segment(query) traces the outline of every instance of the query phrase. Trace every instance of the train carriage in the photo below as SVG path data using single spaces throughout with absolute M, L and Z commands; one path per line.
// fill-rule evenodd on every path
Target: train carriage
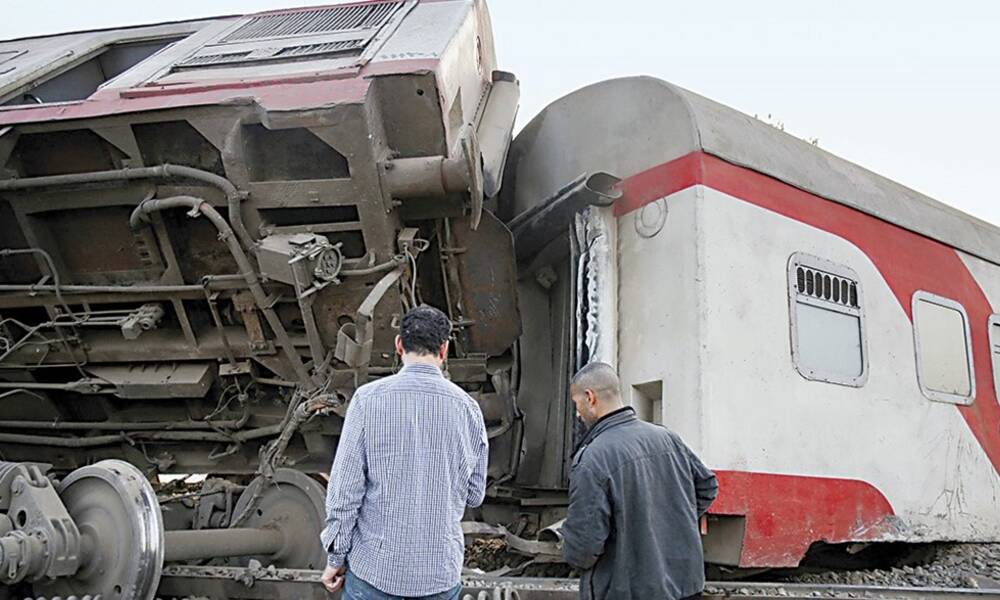
M 531 407 L 543 397 L 566 397 L 545 375 L 551 369 L 568 373 L 591 358 L 618 365 L 625 397 L 643 418 L 675 429 L 718 473 L 722 490 L 707 525 L 706 554 L 710 561 L 740 567 L 796 567 L 813 545 L 870 542 L 995 541 L 1000 539 L 1000 407 L 997 403 L 995 367 L 1000 297 L 1000 230 L 837 157 L 762 122 L 663 81 L 640 77 L 606 81 L 581 89 L 551 104 L 519 133 L 510 152 L 503 208 L 513 214 L 523 213 L 544 197 L 546 205 L 567 201 L 566 183 L 602 175 L 620 178 L 608 208 L 598 199 L 575 223 L 569 240 L 557 227 L 548 231 L 548 247 L 520 263 L 522 311 L 530 314 L 533 302 L 557 305 L 565 295 L 574 305 L 564 326 L 576 350 L 552 361 L 544 341 L 552 332 L 527 326 L 522 340 L 524 372 L 520 404 L 528 414 L 526 440 L 542 433 Z

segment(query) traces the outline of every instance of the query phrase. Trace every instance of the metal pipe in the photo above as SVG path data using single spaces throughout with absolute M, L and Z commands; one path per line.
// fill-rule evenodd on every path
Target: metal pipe
M 137 294 L 171 294 L 191 292 L 201 292 L 207 287 L 199 284 L 178 284 L 176 285 L 138 285 L 134 286 L 126 285 L 111 286 L 107 285 L 67 285 L 59 286 L 60 291 L 67 293 L 114 293 Z M 18 284 L 0 284 L 0 291 L 49 292 L 55 292 L 56 286 L 48 285 Z M 217 282 L 208 282 L 208 289 L 244 289 L 245 285 L 233 285 L 228 279 Z
M 167 422 L 135 422 L 113 421 L 87 422 L 36 421 L 26 420 L 0 420 L 0 429 L 56 430 L 61 431 L 176 431 L 226 429 L 237 429 L 243 425 L 243 420 L 201 421 Z
M 449 158 L 440 155 L 392 159 L 383 163 L 384 180 L 393 197 L 402 198 L 437 196 L 468 191 L 470 177 L 466 161 L 461 158 Z
M 138 441 L 169 442 L 204 442 L 237 443 L 277 435 L 283 430 L 280 424 L 227 434 L 214 432 L 184 431 L 137 431 L 126 434 L 83 437 L 66 437 L 26 434 L 0 433 L 0 443 L 6 443 L 79 449 L 105 446 Z
M 0 249 L 0 256 L 5 256 L 31 254 L 36 254 L 41 256 L 45 262 L 51 274 L 53 282 L 52 288 L 60 304 L 67 314 L 74 314 L 69 308 L 62 295 L 61 278 L 49 253 L 43 249 L 34 247 L 20 249 L 8 248 Z
M 517 260 L 524 261 L 534 256 L 555 237 L 564 233 L 573 221 L 576 215 L 590 206 L 609 207 L 623 194 L 618 187 L 620 179 L 604 172 L 597 172 L 589 175 L 582 174 L 550 197 L 527 209 L 508 222 L 507 226 L 513 234 Z
M 386 262 L 370 267 L 354 269 L 342 269 L 339 273 L 340 276 L 363 276 L 385 272 L 404 264 L 407 260 L 403 255 L 396 255 Z
M 252 251 L 257 245 L 246 229 L 242 219 L 241 204 L 246 195 L 239 191 L 234 184 L 227 179 L 214 173 L 190 167 L 167 164 L 158 166 L 74 174 L 46 176 L 29 178 L 0 180 L 0 191 L 7 191 L 31 189 L 81 184 L 150 179 L 184 178 L 201 182 L 217 188 L 225 194 L 232 228 L 245 248 Z
M 312 381 L 287 331 L 272 307 L 272 303 L 262 287 L 256 272 L 243 249 L 233 235 L 233 230 L 217 211 L 203 199 L 191 196 L 177 196 L 168 198 L 147 200 L 137 206 L 130 217 L 130 224 L 134 230 L 141 225 L 149 213 L 176 208 L 190 208 L 193 214 L 202 214 L 218 229 L 220 239 L 226 244 L 236 262 L 241 274 L 244 278 L 258 308 L 262 311 L 300 382 L 306 390 L 314 390 L 316 386 Z
M 218 557 L 228 557 L 262 555 L 267 556 L 273 555 L 282 550 L 285 544 L 284 536 L 279 530 L 263 528 L 232 528 L 222 529 L 166 531 L 164 535 L 164 562 L 170 562 L 206 559 Z

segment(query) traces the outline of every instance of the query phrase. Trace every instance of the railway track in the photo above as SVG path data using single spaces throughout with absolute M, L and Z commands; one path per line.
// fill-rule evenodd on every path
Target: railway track
M 196 596 L 245 600 L 260 600 L 281 597 L 295 598 L 303 600 L 328 600 L 329 596 L 319 583 L 320 571 L 264 568 L 214 567 L 189 567 L 171 566 L 164 569 L 159 592 L 162 598 Z M 728 582 L 708 582 L 704 599 L 753 598 L 760 600 L 813 600 L 817 598 L 837 598 L 883 600 L 895 599 L 972 600 L 1000 598 L 1000 589 L 919 588 L 842 585 Z M 481 577 L 464 577 L 465 597 L 474 600 L 569 600 L 578 598 L 578 581 L 569 579 Z

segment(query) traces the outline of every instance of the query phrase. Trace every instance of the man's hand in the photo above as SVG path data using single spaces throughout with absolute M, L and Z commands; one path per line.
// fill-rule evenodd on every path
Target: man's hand
M 329 592 L 334 593 L 338 591 L 343 587 L 344 581 L 344 575 L 347 570 L 345 566 L 337 568 L 327 566 L 324 571 L 321 577 L 321 581 L 324 586 Z

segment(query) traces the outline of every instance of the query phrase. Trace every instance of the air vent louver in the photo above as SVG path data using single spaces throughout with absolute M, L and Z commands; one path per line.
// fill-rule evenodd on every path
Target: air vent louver
M 799 294 L 851 308 L 859 308 L 857 283 L 842 276 L 825 273 L 817 269 L 800 266 L 796 268 L 796 289 Z
M 250 56 L 251 52 L 239 52 L 241 53 L 213 54 L 190 57 L 178 64 L 178 66 L 191 67 L 196 67 L 220 64 L 225 64 L 244 61 Z
M 319 44 L 286 47 L 281 49 L 275 56 L 284 58 L 289 57 L 336 53 L 363 49 L 364 45 L 364 39 L 352 39 Z
M 296 36 L 332 33 L 356 30 L 376 29 L 384 25 L 403 2 L 399 1 L 390 1 L 363 5 L 331 7 L 327 8 L 285 13 L 261 15 L 255 17 L 222 39 L 220 43 L 242 42 Z

